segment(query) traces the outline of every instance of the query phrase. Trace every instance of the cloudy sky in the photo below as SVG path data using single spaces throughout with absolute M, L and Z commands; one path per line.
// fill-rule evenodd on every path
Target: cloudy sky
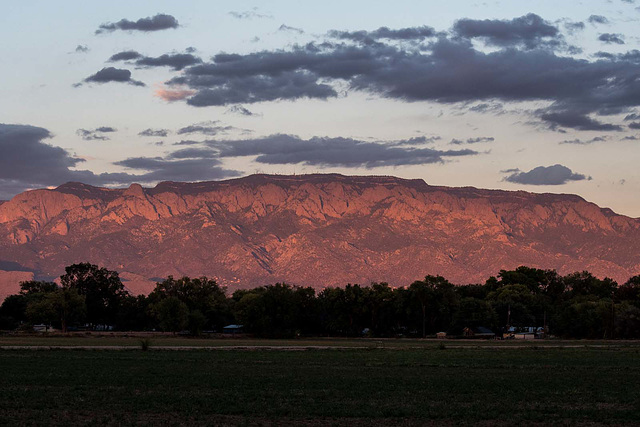
M 136 181 L 148 186 L 164 180 L 198 181 L 230 178 L 259 172 L 294 174 L 324 172 L 421 178 L 431 185 L 465 186 L 576 194 L 630 216 L 640 217 L 640 51 L 640 0 L 578 1 L 334 1 L 312 2 L 286 1 L 165 1 L 53 1 L 11 2 L 3 6 L 0 82 L 0 199 L 7 199 L 25 189 L 59 185 L 70 180 L 97 185 L 124 186 Z

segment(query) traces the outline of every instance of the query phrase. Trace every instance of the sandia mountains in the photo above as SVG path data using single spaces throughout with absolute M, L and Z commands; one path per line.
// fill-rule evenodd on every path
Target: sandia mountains
M 255 175 L 226 181 L 191 183 L 164 182 L 151 189 L 135 184 L 127 189 L 107 189 L 71 182 L 54 189 L 27 191 L 0 205 L 0 298 L 18 291 L 18 281 L 33 277 L 51 279 L 63 273 L 65 265 L 86 261 L 119 271 L 127 287 L 135 293 L 148 292 L 156 280 L 172 275 L 210 276 L 232 289 L 285 281 L 289 283 L 316 287 L 385 281 L 395 285 L 405 285 L 428 274 L 442 274 L 454 283 L 480 282 L 504 268 L 514 268 L 519 265 L 556 269 L 562 274 L 585 269 L 600 277 L 609 276 L 621 282 L 640 272 L 640 221 L 602 208 L 575 195 L 551 194 L 429 186 L 424 181 L 384 177 L 321 174 L 296 176 Z

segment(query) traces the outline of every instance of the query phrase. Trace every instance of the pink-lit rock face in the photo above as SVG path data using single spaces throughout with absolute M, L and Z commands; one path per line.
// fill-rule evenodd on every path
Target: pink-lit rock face
M 556 269 L 562 274 L 585 269 L 599 276 L 610 276 L 621 282 L 640 271 L 640 221 L 601 208 L 576 196 L 429 186 L 421 180 L 407 180 L 391 177 L 350 177 L 335 175 L 277 176 L 257 175 L 220 182 L 185 183 L 166 182 L 149 189 L 135 184 L 123 190 L 102 189 L 72 182 L 56 189 L 28 191 L 0 205 L 0 261 L 34 272 L 37 277 L 58 277 L 69 264 L 88 261 L 121 272 L 135 293 L 147 293 L 156 279 L 181 275 L 213 277 L 230 288 L 256 286 L 280 281 L 316 287 L 385 281 L 395 285 L 406 285 L 428 274 L 442 274 L 455 283 L 478 283 L 501 270 L 523 265 Z

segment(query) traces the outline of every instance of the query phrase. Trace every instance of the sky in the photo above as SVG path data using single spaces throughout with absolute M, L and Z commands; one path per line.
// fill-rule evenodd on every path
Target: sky
M 161 181 L 195 181 L 227 179 L 256 173 L 382 175 L 424 179 L 428 184 L 575 194 L 626 215 L 640 218 L 640 49 L 640 0 L 574 1 L 326 1 L 316 3 L 293 1 L 129 1 L 92 2 L 70 1 L 4 2 L 0 28 L 2 66 L 0 70 L 0 198 L 5 200 L 26 189 L 54 187 L 70 181 L 121 188 L 136 182 L 150 187 Z

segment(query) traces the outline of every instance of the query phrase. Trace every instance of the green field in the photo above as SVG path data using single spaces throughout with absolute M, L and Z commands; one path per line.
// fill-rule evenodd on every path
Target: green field
M 380 347 L 316 350 L 299 347 L 299 351 L 271 349 L 214 351 L 205 349 L 186 351 L 157 350 L 151 351 L 85 350 L 0 350 L 0 425 L 103 424 L 121 425 L 138 424 L 186 424 L 275 425 L 288 424 L 367 425 L 371 423 L 398 425 L 434 423 L 475 424 L 549 423 L 574 424 L 637 424 L 640 419 L 640 345 L 633 343 L 621 346 L 557 348 L 537 345 L 524 348 L 494 346 L 471 348 L 431 342 L 422 348 Z M 254 341 L 236 340 L 247 345 Z M 8 345 L 3 338 L 0 345 Z

